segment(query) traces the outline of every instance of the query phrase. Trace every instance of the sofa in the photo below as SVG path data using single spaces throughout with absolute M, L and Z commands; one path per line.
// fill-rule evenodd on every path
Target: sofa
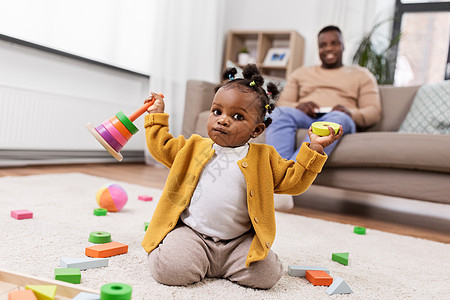
M 343 189 L 353 191 L 378 194 L 443 204 L 450 204 L 450 135 L 399 133 L 398 130 L 409 111 L 419 87 L 404 87 L 380 86 L 380 90 L 383 112 L 381 120 L 375 125 L 360 132 L 343 137 L 327 161 L 322 171 L 315 180 L 314 185 Z M 214 89 L 216 83 L 194 80 L 188 80 L 186 88 L 185 106 L 182 135 L 188 137 L 194 133 L 207 137 L 206 122 L 208 117 L 210 105 L 214 96 Z M 297 133 L 299 144 L 303 139 L 307 130 L 300 129 Z M 252 142 L 264 143 L 264 134 Z

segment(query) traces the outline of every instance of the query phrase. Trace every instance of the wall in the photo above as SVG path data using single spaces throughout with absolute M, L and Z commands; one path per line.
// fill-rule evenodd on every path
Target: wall
M 90 134 L 85 125 L 90 121 L 95 127 L 112 117 L 120 110 L 129 115 L 142 105 L 142 99 L 147 95 L 149 78 L 141 74 L 83 60 L 79 60 L 59 54 L 35 49 L 28 46 L 9 41 L 0 40 L 0 110 L 0 166 L 50 162 L 56 159 L 60 162 L 84 162 L 93 158 L 105 161 L 104 157 L 112 159 L 95 139 Z M 137 152 L 143 160 L 144 136 L 142 132 L 131 139 L 127 144 L 126 150 Z M 139 128 L 143 128 L 143 117 L 134 122 Z M 83 160 L 76 160 L 76 156 Z
M 85 57 L 139 72 L 147 74 L 150 59 L 149 52 L 152 40 L 149 36 L 150 28 L 149 21 L 152 17 L 154 1 L 148 0 L 79 0 L 75 1 L 63 0 L 0 0 L 0 33 Z
M 149 18 L 154 1 L 140 0 L 127 1 L 123 0 L 71 1 L 43 0 L 22 0 L 8 1 L 0 0 L 0 33 L 9 36 L 136 72 L 126 72 L 80 61 L 7 42 L 0 41 L 0 165 L 13 165 L 31 161 L 42 163 L 41 159 L 58 157 L 58 161 L 68 162 L 75 161 L 77 156 L 84 160 L 97 159 L 104 161 L 103 154 L 108 155 L 86 129 L 85 124 L 91 121 L 95 127 L 121 110 L 128 115 L 141 106 L 149 91 L 149 78 L 135 73 L 148 74 L 150 61 L 149 51 L 151 44 Z M 145 145 L 142 130 L 127 143 L 125 150 L 134 153 L 141 152 L 141 161 Z M 143 128 L 143 118 L 139 118 L 135 123 L 139 128 Z M 47 155 L 51 150 L 59 153 L 71 153 Z M 27 151 L 31 153 L 18 154 Z

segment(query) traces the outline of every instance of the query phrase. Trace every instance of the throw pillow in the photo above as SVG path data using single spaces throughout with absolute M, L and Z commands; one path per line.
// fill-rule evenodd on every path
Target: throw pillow
M 450 79 L 439 83 L 426 85 L 420 87 L 414 99 L 411 107 L 405 119 L 399 128 L 399 132 L 406 133 L 444 134 L 450 134 Z

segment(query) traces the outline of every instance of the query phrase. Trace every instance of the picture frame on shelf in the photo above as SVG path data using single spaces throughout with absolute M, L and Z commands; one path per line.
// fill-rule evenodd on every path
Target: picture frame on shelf
M 263 62 L 264 66 L 287 66 L 289 58 L 289 54 L 290 54 L 289 48 L 270 48 L 267 53 Z

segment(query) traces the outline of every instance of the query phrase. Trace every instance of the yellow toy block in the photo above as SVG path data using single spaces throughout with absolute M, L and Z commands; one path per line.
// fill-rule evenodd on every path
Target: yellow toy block
M 26 285 L 25 288 L 28 289 L 32 290 L 36 296 L 38 300 L 51 300 L 55 299 L 57 286 L 55 285 Z

